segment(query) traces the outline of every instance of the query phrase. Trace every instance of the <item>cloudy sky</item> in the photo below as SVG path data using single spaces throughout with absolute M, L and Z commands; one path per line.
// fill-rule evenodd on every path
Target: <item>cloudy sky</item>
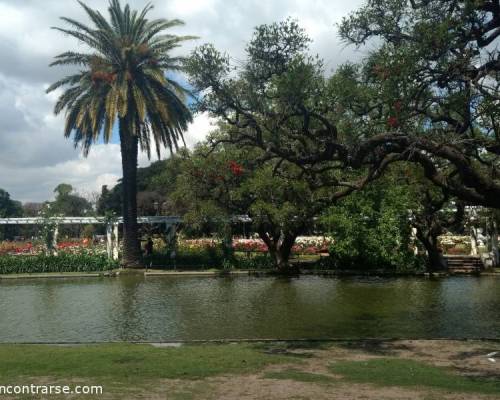
M 46 87 L 65 73 L 64 68 L 48 68 L 53 56 L 77 46 L 77 42 L 50 29 L 51 26 L 62 26 L 57 17 L 66 16 L 87 22 L 84 12 L 75 0 L 0 0 L 0 155 L 0 187 L 8 191 L 14 199 L 24 201 L 42 201 L 53 197 L 53 189 L 61 182 L 69 183 L 82 193 L 98 192 L 103 184 L 113 185 L 121 175 L 119 144 L 95 145 L 88 157 L 84 158 L 62 134 L 64 116 L 54 117 L 52 110 L 57 96 L 44 94 Z M 201 38 L 183 47 L 187 53 L 196 45 L 210 42 L 236 59 L 242 59 L 244 47 L 256 25 L 282 20 L 289 16 L 296 18 L 314 41 L 312 51 L 325 59 L 327 68 L 332 70 L 343 61 L 359 59 L 362 54 L 340 42 L 335 25 L 341 18 L 361 4 L 361 0 L 195 0 L 151 0 L 155 7 L 152 13 L 153 17 L 180 18 L 186 22 L 186 26 L 178 29 L 174 33 L 196 35 Z M 209 118 L 205 115 L 198 115 L 185 136 L 189 146 L 204 138 L 211 126 Z M 87 4 L 106 13 L 108 0 L 87 0 Z M 148 2 L 141 0 L 129 0 L 131 6 L 140 8 Z M 140 166 L 149 164 L 145 155 L 140 155 Z

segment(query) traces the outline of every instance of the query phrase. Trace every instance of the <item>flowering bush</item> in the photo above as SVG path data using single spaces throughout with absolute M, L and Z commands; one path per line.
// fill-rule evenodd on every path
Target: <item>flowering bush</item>
M 107 255 L 106 242 L 93 243 L 92 241 L 84 241 L 82 242 L 62 242 L 58 244 L 58 251 L 61 253 L 71 254 L 86 255 Z
M 249 252 L 266 252 L 268 251 L 267 247 L 264 242 L 260 239 L 234 239 L 233 242 L 233 247 L 236 251 Z
M 333 241 L 331 238 L 320 236 L 302 236 L 297 238 L 295 245 L 293 247 L 292 251 L 297 254 L 313 254 L 328 253 L 329 247 Z M 234 238 L 232 244 L 235 251 L 265 253 L 269 251 L 266 245 L 261 239 L 255 238 L 250 239 L 240 238 Z M 216 248 L 221 245 L 221 240 L 210 238 L 199 238 L 201 239 L 181 240 L 179 242 L 179 251 L 186 250 L 192 251 L 197 250 L 202 251 L 209 248 Z
M 243 173 L 243 169 L 242 165 L 238 164 L 237 162 L 232 160 L 232 161 L 229 162 L 229 168 L 233 175 L 236 176 L 241 176 Z
M 313 254 L 328 253 L 328 249 L 332 241 L 330 238 L 317 236 L 303 236 L 297 238 L 295 244 L 292 249 L 292 252 L 296 254 Z M 233 242 L 233 246 L 236 251 L 251 252 L 267 252 L 268 250 L 264 242 L 260 239 L 235 239 Z
M 0 255 L 8 255 L 29 254 L 33 254 L 43 252 L 43 245 L 34 245 L 30 242 L 24 243 L 26 242 L 0 242 Z
M 93 244 L 91 241 L 86 240 L 82 241 L 67 241 L 58 243 L 57 247 L 58 253 L 75 254 L 102 255 L 106 255 L 106 243 L 101 243 Z M 45 253 L 45 245 L 28 242 L 0 242 L 0 256 L 5 255 L 37 255 Z
M 179 249 L 196 250 L 202 250 L 206 248 L 214 248 L 220 245 L 220 241 L 212 238 L 200 238 L 202 239 L 197 239 L 183 240 L 179 241 Z
M 329 248 L 333 242 L 333 240 L 331 237 L 321 236 L 300 236 L 296 239 L 296 243 L 293 248 L 292 251 L 296 253 L 309 254 L 329 253 Z

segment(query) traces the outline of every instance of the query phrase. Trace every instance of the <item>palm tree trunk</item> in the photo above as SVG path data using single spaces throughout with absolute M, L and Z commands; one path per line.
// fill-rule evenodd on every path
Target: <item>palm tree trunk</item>
M 119 123 L 120 145 L 121 150 L 123 178 L 122 182 L 123 198 L 123 251 L 121 263 L 122 267 L 129 268 L 141 268 L 141 252 L 138 232 L 137 215 L 137 170 L 138 148 L 138 138 L 133 133 L 128 131 L 128 125 L 124 119 L 120 118 Z

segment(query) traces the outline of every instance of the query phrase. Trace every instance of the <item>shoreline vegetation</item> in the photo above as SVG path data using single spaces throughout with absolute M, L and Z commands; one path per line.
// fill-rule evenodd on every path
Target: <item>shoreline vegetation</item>
M 273 269 L 262 269 L 258 270 L 240 269 L 235 268 L 231 269 L 155 269 L 120 269 L 119 268 L 106 270 L 67 271 L 6 273 L 0 274 L 0 280 L 29 279 L 48 279 L 77 278 L 111 278 L 129 275 L 135 275 L 147 277 L 224 277 L 228 276 L 277 277 L 284 275 Z M 417 277 L 426 278 L 444 278 L 458 275 L 474 277 L 481 276 L 493 276 L 500 277 L 500 269 L 479 273 L 460 273 L 438 272 L 434 273 L 422 272 L 399 272 L 383 270 L 362 271 L 358 270 L 349 270 L 297 269 L 295 274 L 286 275 L 291 277 L 305 275 L 312 275 L 326 277 L 369 277 L 392 278 Z

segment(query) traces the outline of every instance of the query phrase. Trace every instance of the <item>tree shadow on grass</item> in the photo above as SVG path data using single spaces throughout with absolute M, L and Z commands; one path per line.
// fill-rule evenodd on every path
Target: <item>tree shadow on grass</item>
M 413 350 L 409 345 L 404 344 L 389 340 L 360 340 L 340 342 L 336 343 L 336 346 L 350 350 L 355 350 L 362 351 L 366 353 L 381 356 L 388 356 L 397 355 L 397 352 L 405 350 L 408 351 Z
M 332 346 L 332 342 L 322 341 L 287 341 L 265 342 L 259 343 L 255 345 L 255 348 L 267 354 L 285 355 L 286 356 L 302 358 L 310 358 L 315 355 L 310 350 L 323 350 Z

